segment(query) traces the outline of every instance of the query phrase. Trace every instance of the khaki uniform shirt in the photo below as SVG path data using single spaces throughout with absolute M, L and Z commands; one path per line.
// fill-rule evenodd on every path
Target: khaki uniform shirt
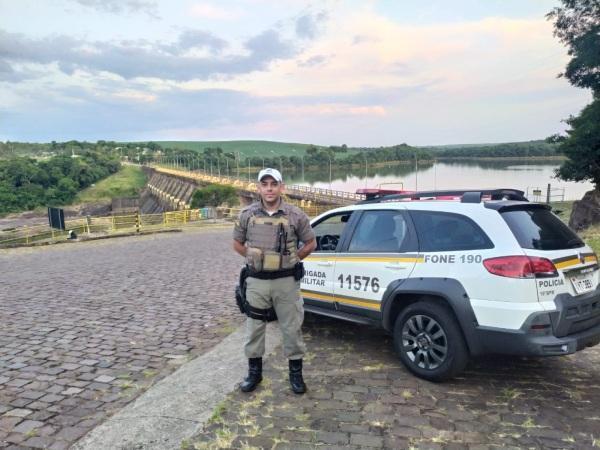
M 258 201 L 243 209 L 240 213 L 239 218 L 235 225 L 233 233 L 233 238 L 237 241 L 243 244 L 247 239 L 246 235 L 249 219 L 253 216 L 270 216 L 272 217 L 287 216 L 290 226 L 294 231 L 299 241 L 305 243 L 315 238 L 315 234 L 310 225 L 308 217 L 300 208 L 285 202 L 281 199 L 278 210 L 274 214 L 270 215 L 264 208 L 262 202 Z

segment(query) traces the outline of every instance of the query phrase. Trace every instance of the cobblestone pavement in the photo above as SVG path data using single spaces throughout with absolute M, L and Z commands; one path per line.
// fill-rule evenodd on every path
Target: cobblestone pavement
M 240 260 L 230 249 L 230 230 L 207 230 L 35 248 L 0 251 L 0 448 L 65 448 L 182 363 L 212 347 L 241 322 L 230 295 Z M 235 391 L 224 400 L 203 432 L 183 443 L 181 447 L 334 448 L 562 448 L 600 448 L 600 346 L 568 357 L 543 359 L 487 358 L 474 362 L 460 379 L 438 385 L 414 378 L 398 363 L 389 336 L 377 329 L 307 315 L 305 333 L 309 350 L 304 364 L 309 391 L 304 397 L 290 394 L 287 381 L 287 363 L 280 351 L 265 362 L 265 380 L 257 391 L 247 396 Z
M 368 449 L 373 448 L 404 449 L 409 448 L 432 449 L 553 448 L 600 448 L 600 346 L 568 357 L 541 359 L 490 357 L 474 362 L 461 378 L 440 385 L 417 379 L 406 371 L 394 354 L 390 337 L 378 329 L 307 315 L 305 334 L 309 351 L 305 360 L 305 379 L 310 391 L 302 397 L 290 393 L 287 378 L 287 362 L 280 351 L 265 362 L 265 378 L 258 390 L 250 394 L 234 392 L 217 408 L 203 432 L 182 444 L 182 448 L 287 448 Z
M 161 378 L 172 372 L 181 364 L 212 347 L 243 321 L 235 306 L 231 291 L 241 259 L 231 251 L 231 230 L 196 230 L 187 232 L 69 244 L 38 248 L 0 251 L 0 448 L 41 448 L 64 449 Z

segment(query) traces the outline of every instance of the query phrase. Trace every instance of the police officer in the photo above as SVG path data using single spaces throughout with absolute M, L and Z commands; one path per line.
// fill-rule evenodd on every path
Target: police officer
M 273 167 L 261 170 L 258 176 L 258 192 L 261 200 L 242 210 L 234 229 L 233 249 L 247 260 L 248 276 L 246 283 L 246 300 L 255 311 L 266 311 L 270 308 L 274 308 L 282 332 L 284 354 L 289 360 L 289 379 L 293 392 L 299 394 L 306 392 L 306 387 L 302 374 L 302 360 L 305 350 L 301 328 L 304 316 L 303 303 L 300 292 L 299 262 L 316 248 L 315 235 L 305 213 L 300 209 L 283 201 L 282 195 L 284 186 L 281 173 Z M 252 392 L 262 380 L 262 359 L 265 349 L 265 339 L 266 321 L 247 317 L 247 338 L 245 346 L 245 354 L 249 362 L 249 373 L 240 386 L 243 392 Z M 300 241 L 303 245 L 297 248 Z

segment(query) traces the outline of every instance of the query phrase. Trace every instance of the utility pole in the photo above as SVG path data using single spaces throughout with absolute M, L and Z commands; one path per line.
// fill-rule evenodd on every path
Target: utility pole
M 416 152 L 415 154 L 415 191 L 419 192 L 418 191 L 418 157 Z
M 328 154 L 329 164 L 329 190 L 331 190 L 332 176 L 332 163 L 331 158 Z
M 368 170 L 368 165 L 366 153 L 363 154 L 363 155 L 365 159 L 365 188 L 367 188 L 367 184 Z

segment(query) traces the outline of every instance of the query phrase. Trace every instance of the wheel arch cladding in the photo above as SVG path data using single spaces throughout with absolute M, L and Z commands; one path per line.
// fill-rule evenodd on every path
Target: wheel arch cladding
M 397 280 L 391 283 L 384 294 L 381 307 L 382 315 L 382 327 L 389 332 L 393 330 L 395 321 L 402 309 L 409 305 L 425 298 L 434 299 L 448 305 L 454 314 L 471 355 L 477 355 L 483 351 L 482 347 L 475 335 L 477 321 L 468 296 L 463 286 L 458 280 L 449 278 L 417 278 L 405 280 Z

